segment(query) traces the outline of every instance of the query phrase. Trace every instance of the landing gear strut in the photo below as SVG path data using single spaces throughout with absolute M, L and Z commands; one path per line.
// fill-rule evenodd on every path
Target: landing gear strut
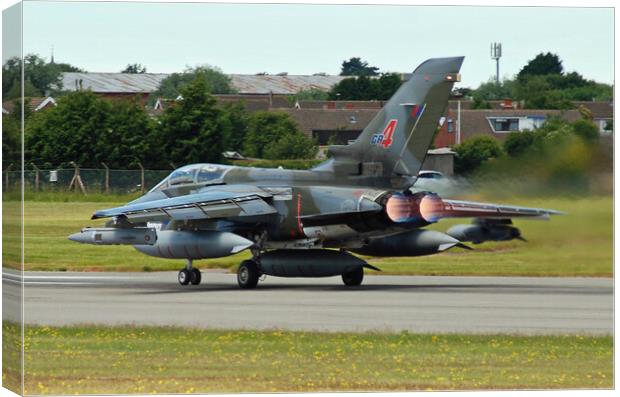
M 188 259 L 187 264 L 185 268 L 179 271 L 178 276 L 178 280 L 181 285 L 187 285 L 191 283 L 193 285 L 199 285 L 201 281 L 201 272 L 197 269 L 193 267 L 193 263 L 192 259 Z

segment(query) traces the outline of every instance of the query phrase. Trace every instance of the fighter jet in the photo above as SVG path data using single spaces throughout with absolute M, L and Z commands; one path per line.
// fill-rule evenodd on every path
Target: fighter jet
M 362 283 L 365 269 L 377 269 L 355 254 L 375 256 L 414 256 L 435 254 L 457 246 L 465 247 L 462 243 L 521 239 L 521 233 L 511 223 L 512 218 L 548 218 L 559 211 L 444 199 L 433 192 L 415 189 L 415 182 L 439 121 L 445 110 L 453 84 L 459 80 L 463 57 L 429 59 L 419 65 L 352 144 L 329 146 L 328 160 L 309 170 L 264 169 L 214 164 L 193 164 L 178 168 L 143 196 L 123 206 L 96 211 L 91 219 L 110 218 L 105 227 L 85 228 L 68 238 L 74 241 L 99 245 L 129 244 L 144 254 L 162 258 L 185 259 L 187 264 L 177 275 L 180 285 L 200 285 L 201 273 L 192 263 L 198 259 L 224 257 L 250 249 L 252 258 L 242 261 L 236 274 L 239 287 L 246 289 L 255 288 L 263 275 L 283 277 L 318 277 L 341 276 L 345 286 L 358 286 Z M 428 225 L 452 217 L 474 218 L 473 224 L 453 226 L 447 233 L 424 229 Z

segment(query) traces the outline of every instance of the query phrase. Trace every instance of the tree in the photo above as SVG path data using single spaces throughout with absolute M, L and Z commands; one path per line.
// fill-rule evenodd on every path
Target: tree
M 524 107 L 531 109 L 571 109 L 573 106 L 569 99 L 564 96 L 560 91 L 554 90 L 548 80 L 547 76 L 536 75 L 530 76 L 518 82 L 515 91 L 516 98 L 524 101 Z
M 328 100 L 328 93 L 322 90 L 315 88 L 309 88 L 311 89 L 301 90 L 296 93 L 293 98 L 293 104 L 295 101 L 310 100 Z
M 480 136 L 469 139 L 454 147 L 457 154 L 455 160 L 455 172 L 459 174 L 465 174 L 470 173 L 479 167 L 491 158 L 494 158 L 500 156 L 502 152 L 501 148 L 496 140 L 487 136 Z
M 105 161 L 108 166 L 134 169 L 139 167 L 139 163 L 148 168 L 162 169 L 169 168 L 165 160 L 165 154 L 154 132 L 154 122 L 145 110 L 137 98 L 132 100 L 112 101 L 110 109 L 110 114 L 108 118 L 108 128 L 105 135 L 95 150 L 105 153 Z
M 328 94 L 329 100 L 387 100 L 395 93 L 402 84 L 402 80 L 399 74 L 390 73 L 383 74 L 378 78 L 372 78 L 367 76 L 353 77 L 344 79 L 332 87 Z
M 56 166 L 67 165 L 71 160 L 83 167 L 99 167 L 101 161 L 107 161 L 106 151 L 111 150 L 116 143 L 107 141 L 108 130 L 109 126 L 108 121 L 110 113 L 110 103 L 100 99 L 90 92 L 74 92 L 60 98 L 56 107 L 34 114 L 26 125 L 25 134 L 28 161 L 32 161 L 38 164 L 45 163 Z
M 121 71 L 121 73 L 134 74 L 143 74 L 147 72 L 147 71 L 146 67 L 138 63 L 133 63 L 135 64 L 128 64 L 125 68 L 125 69 Z
M 142 161 L 145 166 L 151 167 L 161 160 L 160 153 L 156 151 L 160 146 L 154 137 L 151 119 L 137 100 L 128 100 L 112 102 L 102 99 L 87 91 L 69 93 L 59 98 L 56 107 L 35 113 L 26 123 L 25 137 L 27 162 L 32 161 L 39 165 L 54 166 L 66 166 L 71 160 L 83 167 L 101 167 L 101 162 L 105 162 L 110 168 L 137 168 L 138 161 Z
M 24 83 L 25 85 L 24 96 L 43 96 L 54 91 L 62 88 L 61 73 L 68 71 L 81 71 L 81 70 L 68 64 L 46 63 L 44 59 L 35 54 L 29 54 L 24 57 Z M 21 61 L 19 57 L 15 57 L 7 60 L 3 66 L 2 88 L 4 93 L 3 101 L 4 100 L 17 98 L 21 96 Z
M 597 126 L 591 121 L 582 119 L 576 121 L 572 124 L 572 128 L 574 133 L 585 141 L 588 142 L 593 142 L 599 139 L 599 131 Z
M 548 109 L 569 109 L 574 107 L 571 101 L 586 101 L 597 100 L 610 101 L 613 97 L 613 90 L 611 86 L 586 79 L 577 72 L 564 73 L 561 59 L 555 54 L 548 53 L 538 55 L 526 65 L 522 69 L 514 80 L 508 79 L 499 84 L 492 81 L 481 84 L 472 94 L 474 101 L 474 109 L 490 108 L 488 101 L 509 98 L 523 101 L 525 108 Z
M 251 157 L 271 159 L 282 159 L 311 158 L 315 156 L 318 148 L 316 143 L 312 139 L 307 137 L 299 130 L 297 124 L 287 113 L 263 111 L 252 114 L 248 128 L 244 148 L 244 155 Z
M 79 72 L 83 73 L 86 72 L 85 70 L 67 63 L 51 63 L 48 65 L 54 65 L 51 67 L 53 67 L 57 68 L 59 72 Z
M 30 81 L 26 80 L 23 87 L 23 97 L 28 98 L 39 96 L 41 96 L 41 92 L 36 88 L 32 84 Z M 5 94 L 7 99 L 12 99 L 16 101 L 22 97 L 21 86 L 17 81 L 12 87 L 9 92 Z
M 160 126 L 159 131 L 163 149 L 168 155 L 168 159 L 176 164 L 207 162 L 220 162 L 225 140 L 230 134 L 230 125 L 224 114 L 217 105 L 215 99 L 209 93 L 209 85 L 207 73 L 202 71 L 197 71 L 193 80 L 182 87 L 179 92 L 183 99 L 176 102 L 174 106 L 168 107 L 160 118 Z
M 478 101 L 481 103 L 493 100 L 502 100 L 508 98 L 514 98 L 515 82 L 508 79 L 496 84 L 495 80 L 490 80 L 486 83 L 482 83 L 479 87 L 471 92 L 475 102 Z
M 21 161 L 21 131 L 19 118 L 9 115 L 2 114 L 2 169 L 4 170 L 11 164 L 13 164 L 13 169 L 19 169 L 19 165 Z
M 376 99 L 381 100 L 387 100 L 399 89 L 403 82 L 400 74 L 394 73 L 382 73 L 377 82 Z
M 222 105 L 221 107 L 223 114 L 223 122 L 227 124 L 226 130 L 228 130 L 229 134 L 225 141 L 225 150 L 231 150 L 233 151 L 242 152 L 244 142 L 248 127 L 250 117 L 244 108 L 243 103 L 236 102 L 234 103 L 227 103 Z
M 305 159 L 314 158 L 318 148 L 316 143 L 299 131 L 298 133 L 286 135 L 266 147 L 263 152 L 263 157 L 266 159 L 278 160 L 283 159 Z
M 345 76 L 373 76 L 378 75 L 379 68 L 371 66 L 368 66 L 368 62 L 364 62 L 358 57 L 352 57 L 347 61 L 343 61 L 340 75 Z
M 538 54 L 535 58 L 529 61 L 520 71 L 517 76 L 519 80 L 529 76 L 540 76 L 554 74 L 560 75 L 563 74 L 563 69 L 562 62 L 558 56 L 558 55 L 547 52 L 546 54 L 542 53 Z
M 378 94 L 377 90 L 378 86 L 369 76 L 361 76 L 360 77 L 354 78 L 354 77 L 345 79 L 333 86 L 329 93 L 329 100 L 365 100 L 378 99 Z
M 231 94 L 236 92 L 231 83 L 231 78 L 225 74 L 218 68 L 206 65 L 187 69 L 182 73 L 174 73 L 162 80 L 157 90 L 152 94 L 153 102 L 158 98 L 162 98 L 175 99 L 180 95 L 184 87 L 194 82 L 198 74 L 203 75 L 205 92 L 212 94 Z
M 506 153 L 510 156 L 515 157 L 520 155 L 526 152 L 531 146 L 534 142 L 534 133 L 531 131 L 524 131 L 522 132 L 513 132 L 509 133 L 506 139 L 503 144 L 503 148 Z

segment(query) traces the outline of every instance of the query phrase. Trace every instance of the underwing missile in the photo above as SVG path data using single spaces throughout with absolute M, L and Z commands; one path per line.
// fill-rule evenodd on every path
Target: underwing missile
M 448 229 L 447 233 L 451 236 L 461 241 L 470 242 L 477 244 L 487 241 L 508 241 L 514 239 L 524 240 L 519 229 L 512 226 L 499 224 L 497 225 L 473 224 L 459 224 Z
M 391 236 L 371 240 L 368 244 L 360 248 L 353 249 L 353 252 L 365 255 L 378 256 L 419 256 L 433 254 L 444 251 L 460 244 L 460 241 L 446 234 L 432 230 L 424 230 L 417 229 Z
M 154 228 L 83 228 L 80 232 L 72 234 L 68 238 L 73 241 L 82 243 L 98 245 L 154 245 L 157 239 L 157 234 Z

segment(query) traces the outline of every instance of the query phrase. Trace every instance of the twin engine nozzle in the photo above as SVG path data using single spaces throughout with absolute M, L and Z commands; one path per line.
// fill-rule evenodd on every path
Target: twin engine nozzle
M 385 211 L 389 219 L 395 223 L 420 223 L 426 224 L 438 222 L 444 210 L 444 204 L 441 198 L 436 194 L 428 192 L 420 192 L 413 194 L 393 193 L 388 196 L 385 202 Z

